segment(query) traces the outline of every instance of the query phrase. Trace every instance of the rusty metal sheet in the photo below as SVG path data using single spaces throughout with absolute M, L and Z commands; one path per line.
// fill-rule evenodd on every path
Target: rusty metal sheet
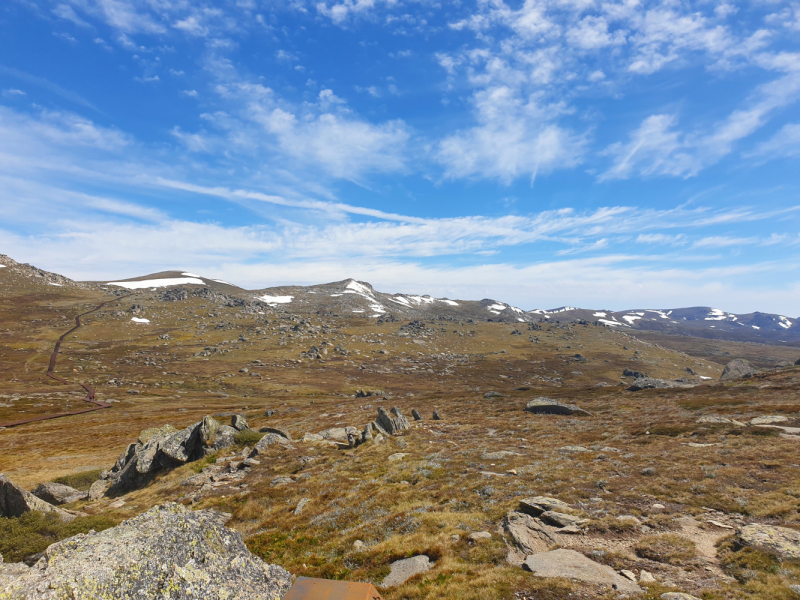
M 349 582 L 314 578 L 300 577 L 299 576 L 282 600 L 383 600 L 373 585 L 368 583 Z

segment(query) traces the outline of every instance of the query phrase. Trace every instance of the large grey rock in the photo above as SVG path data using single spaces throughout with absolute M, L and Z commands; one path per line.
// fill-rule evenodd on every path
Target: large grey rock
M 775 555 L 783 560 L 800 560 L 800 531 L 783 527 L 758 524 L 751 524 L 742 528 L 738 539 L 742 545 L 752 547 Z
M 319 433 L 324 440 L 332 440 L 344 442 L 347 442 L 348 433 L 345 428 L 341 427 L 335 427 L 324 430 Z
M 583 524 L 585 520 L 570 514 L 554 511 L 546 511 L 539 516 L 543 521 L 560 528 L 571 526 L 577 526 Z
M 207 415 L 202 421 L 193 424 L 180 431 L 169 425 L 143 430 L 136 444 L 130 444 L 122 453 L 113 467 L 100 477 L 107 482 L 104 493 L 108 495 L 118 495 L 146 485 L 158 471 L 174 467 L 202 458 L 205 454 L 214 450 L 214 441 L 220 431 L 223 435 L 216 448 L 233 443 L 229 430 L 221 430 L 220 423 Z M 101 490 L 98 484 L 94 492 Z
M 556 544 L 558 540 L 554 535 L 554 530 L 531 516 L 522 512 L 512 511 L 503 519 L 503 528 L 510 536 L 514 546 L 519 551 L 509 556 L 509 562 L 519 566 L 527 555 L 545 552 L 552 545 Z
M 222 425 L 218 430 L 210 447 L 214 451 L 231 446 L 235 444 L 235 436 L 238 430 L 231 426 L 226 425 Z
M 210 444 L 212 442 L 217 431 L 220 427 L 220 423 L 211 417 L 211 416 L 206 415 L 201 423 L 199 433 L 200 443 L 204 445 Z
M 412 416 L 416 422 L 417 421 L 422 420 L 422 417 L 420 413 L 417 409 L 412 409 Z
M 259 432 L 266 433 L 274 433 L 279 435 L 285 438 L 289 441 L 293 441 L 291 434 L 287 430 L 275 427 L 266 426 L 259 429 Z
M 397 407 L 393 407 L 388 414 L 382 407 L 378 407 L 378 417 L 376 421 L 386 432 L 393 435 L 410 428 L 410 424 Z
M 749 378 L 753 375 L 762 372 L 749 361 L 742 359 L 735 359 L 731 361 L 724 367 L 720 380 L 731 380 L 741 378 Z
M 566 549 L 560 549 L 528 556 L 523 563 L 524 568 L 539 577 L 560 577 L 613 588 L 624 594 L 639 594 L 644 593 L 637 584 L 618 574 L 611 568 L 591 560 L 577 551 Z
M 0 589 L 7 600 L 61 600 L 65 598 L 84 600 L 107 598 L 117 600 L 140 600 L 144 598 L 168 598 L 172 600 L 192 600 L 198 598 L 225 598 L 229 600 L 279 600 L 292 584 L 291 575 L 281 567 L 265 563 L 248 551 L 239 533 L 223 526 L 228 515 L 211 510 L 193 512 L 178 504 L 169 503 L 152 509 L 113 528 L 97 533 L 81 534 L 49 546 L 35 567 L 9 571 L 0 569 Z
M 661 389 L 682 388 L 693 387 L 692 384 L 686 383 L 679 381 L 659 379 L 650 377 L 643 377 L 635 380 L 633 384 L 626 389 L 629 391 L 640 391 L 646 389 Z
M 589 412 L 571 404 L 566 404 L 556 400 L 544 397 L 538 397 L 531 400 L 526 404 L 525 411 L 537 414 L 571 415 L 584 416 L 590 416 Z
M 35 511 L 46 513 L 55 513 L 62 521 L 69 521 L 75 518 L 75 515 L 68 513 L 37 497 L 15 484 L 3 474 L 0 472 L 0 517 L 18 517 L 28 512 Z
M 429 571 L 433 564 L 427 555 L 419 555 L 413 557 L 396 561 L 390 564 L 390 574 L 384 578 L 381 584 L 382 587 L 395 587 L 401 585 L 414 576 Z
M 67 485 L 51 482 L 41 483 L 30 492 L 38 498 L 53 505 L 60 505 L 82 500 L 87 498 L 87 492 L 82 492 Z
M 249 426 L 246 419 L 243 415 L 239 414 L 234 414 L 231 418 L 231 426 L 238 431 L 249 429 Z
M 538 516 L 547 511 L 554 511 L 567 512 L 573 510 L 570 505 L 560 500 L 554 498 L 541 496 L 536 496 L 525 498 L 519 501 L 521 511 L 534 516 Z
M 256 444 L 249 457 L 255 457 L 267 451 L 268 448 L 273 445 L 277 445 L 286 448 L 293 448 L 292 444 L 284 437 L 274 433 L 268 433 Z
M 755 426 L 772 425 L 789 421 L 787 417 L 779 415 L 766 415 L 762 416 L 753 418 L 749 421 L 749 424 Z

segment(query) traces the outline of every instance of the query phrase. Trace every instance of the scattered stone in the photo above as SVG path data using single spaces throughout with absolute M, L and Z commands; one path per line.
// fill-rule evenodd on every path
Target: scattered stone
M 347 438 L 348 434 L 346 428 L 340 427 L 334 427 L 321 431 L 319 435 L 325 440 L 332 440 L 344 442 L 347 442 Z
M 441 420 L 441 418 L 438 412 L 439 411 L 433 411 L 432 418 L 434 420 Z
M 644 476 L 650 476 L 655 474 L 657 470 L 653 467 L 646 467 L 641 470 L 641 474 Z
M 504 459 L 509 456 L 522 456 L 521 454 L 511 451 L 498 451 L 496 452 L 484 452 L 482 455 L 482 459 L 487 460 L 500 460 Z
M 532 497 L 523 499 L 519 502 L 521 511 L 536 517 L 547 511 L 557 510 L 561 512 L 573 510 L 570 505 L 560 500 L 554 498 L 541 496 Z
M 306 433 L 301 440 L 303 442 L 310 442 L 314 443 L 323 441 L 324 439 L 322 435 L 313 433 Z
M 633 384 L 626 389 L 629 391 L 640 391 L 646 389 L 661 389 L 682 388 L 693 387 L 693 385 L 682 381 L 660 379 L 649 377 L 642 377 L 635 380 Z
M 297 505 L 293 513 L 295 516 L 300 515 L 307 504 L 308 504 L 309 500 L 308 498 L 302 498 Z
M 659 598 L 662 600 L 700 600 L 700 599 L 692 595 L 686 593 L 676 592 L 668 592 L 660 595 Z
M 723 529 L 732 530 L 735 528 L 731 526 L 718 521 L 710 519 L 706 522 L 714 526 Z
M 274 433 L 268 433 L 256 444 L 249 456 L 253 458 L 267 451 L 270 446 L 276 444 L 288 448 L 293 449 L 291 442 L 281 435 Z
M 361 540 L 355 540 L 353 544 L 353 550 L 357 552 L 361 552 L 365 550 L 366 548 L 366 544 Z
M 585 520 L 568 514 L 555 511 L 545 511 L 539 516 L 542 520 L 552 525 L 554 525 L 560 528 L 571 526 L 578 526 L 586 521 Z
M 759 524 L 751 524 L 743 527 L 738 539 L 742 545 L 752 547 L 775 555 L 782 560 L 800 560 L 800 531 L 783 527 Z
M 79 491 L 69 486 L 51 482 L 40 484 L 30 492 L 35 496 L 40 499 L 53 505 L 60 505 L 86 499 L 89 493 Z
M 231 426 L 238 431 L 242 431 L 250 428 L 245 417 L 239 414 L 234 414 L 231 418 Z
M 373 436 L 372 435 L 372 429 L 371 424 L 367 423 L 365 426 L 361 434 L 361 443 L 365 443 L 372 440 Z
M 396 561 L 390 564 L 390 574 L 384 578 L 381 584 L 382 587 L 395 587 L 401 585 L 411 578 L 422 573 L 429 571 L 433 565 L 427 555 L 418 555 L 410 558 Z
M 722 381 L 744 378 L 749 378 L 756 374 L 762 372 L 749 361 L 742 359 L 734 359 L 727 364 L 724 369 L 720 378 Z
M 506 397 L 505 395 L 495 391 L 490 391 L 486 393 L 485 392 L 484 397 L 486 399 L 497 398 Z
M 575 415 L 578 416 L 590 416 L 589 412 L 571 404 L 566 404 L 556 400 L 544 397 L 538 397 L 531 400 L 526 404 L 525 411 L 535 414 Z
M 491 533 L 486 531 L 482 531 L 480 532 L 474 532 L 468 535 L 468 539 L 474 542 L 478 542 L 480 540 L 487 539 L 491 539 Z
M 410 428 L 410 424 L 397 407 L 393 407 L 391 410 L 391 414 L 386 412 L 381 406 L 378 410 L 379 415 L 376 422 L 379 426 L 389 434 L 394 435 Z
M 277 413 L 277 411 L 272 409 L 266 409 L 265 411 L 265 415 L 266 417 L 270 417 Z
M 642 593 L 641 588 L 633 582 L 621 576 L 609 567 L 593 561 L 577 551 L 566 549 L 561 549 L 528 556 L 524 562 L 522 567 L 539 577 L 559 577 L 581 581 L 588 583 L 603 585 L 617 590 L 624 593 Z
M 284 429 L 279 428 L 275 427 L 262 427 L 258 432 L 265 433 L 273 433 L 279 435 L 283 437 L 290 442 L 293 441 L 291 436 L 289 432 Z
M 634 371 L 628 368 L 625 368 L 623 372 L 623 376 L 627 377 L 642 378 L 647 376 L 646 374 L 636 371 Z
M 101 479 L 99 479 L 92 484 L 88 492 L 88 499 L 91 501 L 95 501 L 101 499 L 109 488 L 111 484 L 111 482 Z
M 663 510 L 667 507 L 665 505 L 658 503 L 656 503 L 652 505 L 652 508 L 656 510 Z
M 63 521 L 72 521 L 76 516 L 67 512 L 39 498 L 10 481 L 4 474 L 0 473 L 0 517 L 18 517 L 30 511 L 36 511 L 46 513 L 54 513 Z
M 626 569 L 619 570 L 619 574 L 623 576 L 631 581 L 636 582 L 637 580 L 635 573 L 631 571 Z
M 411 414 L 412 412 L 412 416 L 416 422 L 417 421 L 422 420 L 422 417 L 420 413 L 417 409 L 412 409 Z
M 710 415 L 699 417 L 699 419 L 696 422 L 699 424 L 731 424 L 735 422 L 730 419 L 723 417 Z
M 406 456 L 409 454 L 405 453 L 395 453 L 388 456 L 388 462 L 392 462 L 401 460 Z
M 638 580 L 641 585 L 646 585 L 655 583 L 656 581 L 655 577 L 649 572 L 645 570 L 641 570 L 639 576 Z
M 272 487 L 283 485 L 291 484 L 295 482 L 294 478 L 287 476 L 277 476 L 271 480 L 270 485 Z
M 786 422 L 790 420 L 786 416 L 773 415 L 767 415 L 753 418 L 749 421 L 750 425 L 757 426 L 769 425 L 773 424 Z
M 18 565 L 16 571 L 0 570 L 0 587 L 9 598 L 26 598 L 32 600 L 55 600 L 61 598 L 113 598 L 117 600 L 169 597 L 175 599 L 204 598 L 227 598 L 239 600 L 256 600 L 282 597 L 293 582 L 291 575 L 281 567 L 265 563 L 248 551 L 239 533 L 223 526 L 229 515 L 212 510 L 189 511 L 183 505 L 168 503 L 151 509 L 145 513 L 99 533 L 80 534 L 49 546 L 35 567 L 29 568 Z
M 615 518 L 622 523 L 626 523 L 631 524 L 635 526 L 640 526 L 642 522 L 638 518 L 632 515 L 620 515 Z
M 508 554 L 507 561 L 516 566 L 520 566 L 527 555 L 534 554 L 547 551 L 550 546 L 558 542 L 554 534 L 554 530 L 533 517 L 522 512 L 512 511 L 506 515 L 503 521 L 503 528 L 510 536 L 516 549 Z
M 559 448 L 559 451 L 569 453 L 581 453 L 590 452 L 589 449 L 582 446 L 565 446 Z

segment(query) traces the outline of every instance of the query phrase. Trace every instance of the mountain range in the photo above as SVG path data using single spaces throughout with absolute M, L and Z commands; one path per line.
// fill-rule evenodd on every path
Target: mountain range
M 567 306 L 551 309 L 525 310 L 496 299 L 463 300 L 402 293 L 391 294 L 378 291 L 371 284 L 353 279 L 308 286 L 281 286 L 247 290 L 228 282 L 184 271 L 165 271 L 128 279 L 112 281 L 76 282 L 62 275 L 17 262 L 4 255 L 0 255 L 0 268 L 8 268 L 47 285 L 63 287 L 98 287 L 107 289 L 155 291 L 176 288 L 208 288 L 217 293 L 272 310 L 301 311 L 305 313 L 332 314 L 389 320 L 430 319 L 514 322 L 529 326 L 541 322 L 591 322 L 626 331 L 645 331 L 726 340 L 786 345 L 800 344 L 800 319 L 760 312 L 736 314 L 712 307 L 637 309 L 621 311 L 590 309 Z

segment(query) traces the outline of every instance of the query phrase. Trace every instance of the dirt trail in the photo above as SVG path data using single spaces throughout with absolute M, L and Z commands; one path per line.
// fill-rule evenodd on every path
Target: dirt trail
M 68 416 L 82 414 L 106 408 L 111 408 L 111 404 L 105 403 L 95 399 L 95 391 L 92 387 L 82 381 L 79 385 L 84 388 L 87 394 L 82 400 L 89 403 L 93 404 L 94 406 L 80 410 L 44 415 L 16 421 L 4 423 L 0 423 L 0 428 L 7 428 L 40 421 L 53 419 Z M 103 302 L 91 310 L 81 314 L 75 317 L 75 326 L 60 336 L 50 357 L 49 365 L 46 374 L 50 378 L 67 385 L 71 385 L 71 382 L 61 377 L 57 376 L 54 372 L 58 355 L 60 351 L 61 344 L 67 336 L 81 327 L 81 317 L 97 311 L 107 304 L 119 301 L 130 296 L 128 295 Z

